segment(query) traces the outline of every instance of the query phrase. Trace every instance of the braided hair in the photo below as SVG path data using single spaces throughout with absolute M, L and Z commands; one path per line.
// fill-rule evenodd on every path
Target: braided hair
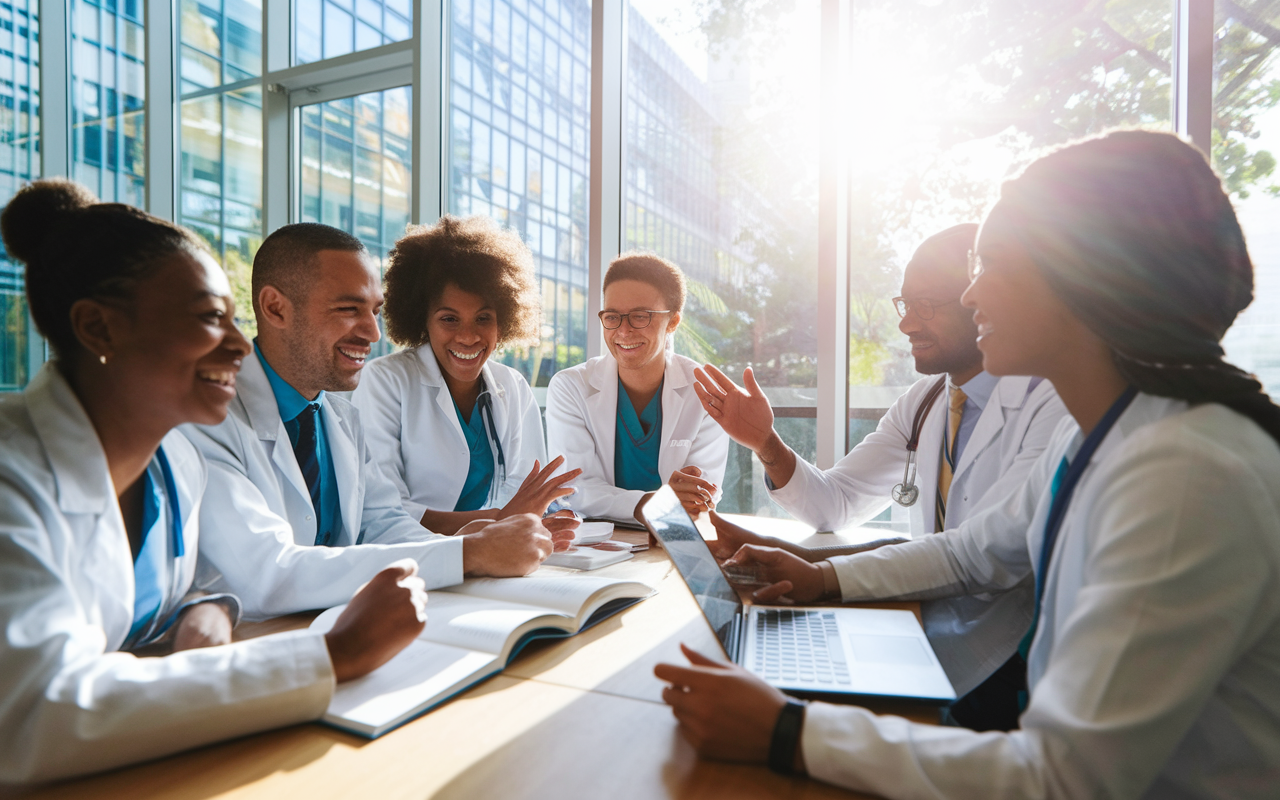
M 1023 173 L 1002 187 L 1002 200 L 1019 238 L 1053 290 L 1075 316 L 1110 347 L 1117 370 L 1132 385 L 1144 393 L 1184 400 L 1192 404 L 1219 403 L 1247 416 L 1280 442 L 1280 411 L 1254 376 L 1225 361 L 1221 340 L 1239 313 L 1253 300 L 1253 269 L 1238 220 L 1219 180 L 1202 153 L 1172 134 L 1132 130 L 1119 131 L 1062 147 L 1030 164 Z

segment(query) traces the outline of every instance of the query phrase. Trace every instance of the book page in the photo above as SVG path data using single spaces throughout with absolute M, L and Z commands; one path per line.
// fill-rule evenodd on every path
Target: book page
M 496 655 L 503 652 L 512 633 L 530 621 L 541 618 L 544 626 L 562 628 L 569 632 L 573 628 L 571 615 L 539 607 L 447 592 L 429 592 L 426 609 L 428 620 L 420 639 Z
M 471 579 L 448 589 L 449 593 L 542 607 L 576 618 L 584 607 L 595 598 L 596 593 L 607 593 L 613 596 L 623 596 L 631 592 L 637 597 L 647 596 L 652 591 L 650 587 L 636 582 L 582 575 L 535 575 L 522 578 L 485 578 Z

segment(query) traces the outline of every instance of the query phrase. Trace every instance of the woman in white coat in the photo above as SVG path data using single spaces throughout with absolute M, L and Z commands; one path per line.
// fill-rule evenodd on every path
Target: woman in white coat
M 1053 382 L 1069 412 L 1023 489 L 953 532 L 818 565 L 749 545 L 730 561 L 762 563 L 778 584 L 759 594 L 809 601 L 829 593 L 851 600 L 885 597 L 919 598 L 1002 590 L 1034 575 L 1037 621 L 1028 656 L 1029 703 L 1015 732 L 982 734 L 876 716 L 860 708 L 795 703 L 747 673 L 686 650 L 695 666 L 660 665 L 657 674 L 672 683 L 663 696 L 703 754 L 764 762 L 781 771 L 805 770 L 819 779 L 891 798 L 1274 797 L 1280 772 L 1280 412 L 1253 377 L 1224 361 L 1220 339 L 1252 298 L 1252 268 L 1234 210 L 1202 153 L 1171 135 L 1128 130 L 1072 145 L 1041 158 L 1004 187 L 979 236 L 977 274 L 963 301 L 975 311 L 985 368 L 994 374 L 1036 374 Z
M 444 217 L 434 225 L 417 227 L 396 243 L 387 266 L 384 315 L 389 339 L 407 348 L 369 363 L 354 397 L 371 446 L 383 469 L 399 488 L 405 510 L 433 532 L 453 534 L 470 521 L 529 513 L 544 516 L 552 502 L 573 492 L 565 485 L 580 473 L 575 469 L 555 476 L 564 459 L 547 462 L 539 409 L 529 384 L 517 370 L 489 360 L 504 345 L 538 340 L 541 307 L 532 255 L 517 234 L 484 217 Z M 568 518 L 547 520 L 552 529 L 573 523 Z
M 198 546 L 198 516 L 206 473 L 204 460 L 174 427 L 184 422 L 217 423 L 225 416 L 248 344 L 234 326 L 229 283 L 197 236 L 125 205 L 98 203 L 86 189 L 67 180 L 40 181 L 19 191 L 0 217 L 7 253 L 26 264 L 28 308 L 55 353 L 22 393 L 0 398 L 0 681 L 0 788 L 99 770 L 258 730 L 316 718 L 324 712 L 336 680 L 361 676 L 394 655 L 421 630 L 422 597 L 411 567 L 397 566 L 378 575 L 355 599 L 337 636 L 297 632 L 228 645 L 239 605 L 232 595 L 202 596 L 190 591 Z M 173 655 L 137 659 L 129 649 L 170 639 Z
M 654 255 L 633 253 L 620 255 L 610 265 L 603 282 L 604 305 L 600 317 L 608 353 L 556 374 L 549 383 L 547 402 L 547 434 L 549 448 L 584 470 L 571 505 L 582 515 L 630 521 L 645 495 L 668 481 L 692 515 L 710 508 L 719 497 L 728 454 L 729 437 L 703 410 L 694 389 L 694 360 L 673 353 L 670 340 L 680 323 L 686 292 L 681 268 Z

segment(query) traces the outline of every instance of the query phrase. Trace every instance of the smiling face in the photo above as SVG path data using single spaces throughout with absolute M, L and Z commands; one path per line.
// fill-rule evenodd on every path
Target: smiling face
M 260 318 L 260 342 L 273 368 L 306 398 L 313 399 L 321 391 L 350 391 L 355 389 L 372 344 L 382 336 L 376 320 L 384 302 L 378 272 L 362 252 L 323 250 L 315 254 L 315 267 L 305 297 L 295 304 L 282 297 L 274 306 L 280 313 L 267 315 L 267 322 L 278 330 L 281 347 L 267 348 Z M 272 288 L 267 287 L 258 301 L 265 306 L 273 303 L 263 299 Z
M 427 324 L 428 342 L 452 393 L 456 396 L 472 389 L 480 378 L 482 367 L 497 348 L 499 328 L 496 312 L 481 296 L 464 291 L 454 284 L 448 284 L 429 310 Z
M 963 297 L 963 304 L 974 311 L 984 368 L 993 375 L 1027 375 L 1052 377 L 1059 365 L 1070 361 L 1078 355 L 1080 343 L 1095 339 L 1054 293 L 1027 251 L 1015 237 L 1006 213 L 1004 200 L 992 209 L 979 234 L 977 248 L 980 270 Z
M 234 305 L 226 275 L 211 257 L 203 253 L 178 253 L 166 258 L 149 278 L 139 284 L 127 310 L 112 311 L 117 318 L 109 363 L 120 386 L 128 387 L 134 407 L 149 407 L 151 417 L 169 428 L 183 423 L 218 424 L 225 418 L 242 360 L 250 351 L 250 345 L 233 324 Z
M 630 372 L 662 371 L 665 367 L 665 350 L 667 338 L 676 330 L 680 321 L 680 313 L 653 314 L 649 326 L 642 328 L 633 328 L 628 318 L 616 329 L 604 329 L 604 338 L 609 351 L 618 362 L 620 374 Z M 661 292 L 650 284 L 635 280 L 615 280 L 604 292 L 604 311 L 624 314 L 634 311 L 671 311 Z
M 899 330 L 909 338 L 916 371 L 927 375 L 949 373 L 957 383 L 963 383 L 981 370 L 982 357 L 976 346 L 977 332 L 970 313 L 958 301 L 968 284 L 965 266 L 926 250 L 927 245 L 919 249 L 905 271 L 901 294 L 909 306 L 915 301 L 926 300 L 934 306 L 932 319 L 924 320 L 915 308 L 911 308 L 900 321 Z

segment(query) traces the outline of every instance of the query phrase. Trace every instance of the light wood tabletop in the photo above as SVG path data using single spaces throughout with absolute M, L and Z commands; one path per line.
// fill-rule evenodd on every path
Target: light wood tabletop
M 657 590 L 654 596 L 577 636 L 563 640 L 534 643 L 502 672 L 423 716 L 373 741 L 315 723 L 275 730 L 82 779 L 45 787 L 31 796 L 42 798 L 308 798 L 574 798 L 852 798 L 858 795 L 803 778 L 782 777 L 762 768 L 700 760 L 680 734 L 672 714 L 659 698 L 663 684 L 653 676 L 653 666 L 662 661 L 684 662 L 677 645 L 682 642 L 716 657 L 724 656 L 687 588 L 661 550 L 652 549 L 592 574 L 645 581 Z M 240 627 L 238 639 L 301 627 L 315 615 L 311 612 Z M 908 706 L 882 705 L 874 709 L 926 721 L 937 714 Z

